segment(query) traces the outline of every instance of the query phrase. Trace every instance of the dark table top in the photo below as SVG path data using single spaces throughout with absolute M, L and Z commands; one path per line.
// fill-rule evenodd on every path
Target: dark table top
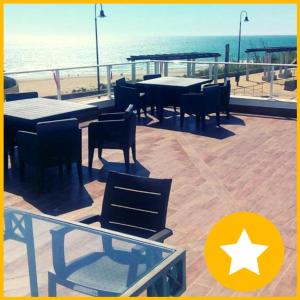
M 97 107 L 90 105 L 76 103 L 65 101 L 57 100 L 42 98 L 36 98 L 32 99 L 29 99 L 7 102 L 4 103 L 4 116 L 8 117 L 31 121 L 39 120 L 43 120 L 59 116 L 65 115 L 71 118 L 73 113 L 77 118 L 78 114 L 90 111 L 97 111 Z
M 159 77 L 161 78 L 157 78 L 149 80 L 142 81 L 137 83 L 138 84 L 146 86 L 157 86 L 176 87 L 187 88 L 191 87 L 195 85 L 199 85 L 211 82 L 213 80 L 209 79 L 190 78 L 176 77 Z

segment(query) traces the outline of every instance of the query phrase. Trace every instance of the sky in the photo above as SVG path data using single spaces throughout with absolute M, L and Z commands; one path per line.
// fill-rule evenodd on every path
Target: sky
M 119 39 L 132 38 L 139 36 L 179 36 L 184 35 L 213 36 L 234 35 L 238 34 L 240 11 L 247 10 L 250 22 L 243 23 L 242 30 L 243 35 L 296 35 L 296 5 L 256 5 L 222 5 L 218 4 L 210 5 L 199 4 L 163 5 L 105 4 L 103 8 L 107 17 L 103 19 L 98 19 L 99 35 L 105 38 Z M 79 5 L 73 4 L 46 4 L 42 5 L 28 4 L 6 4 L 4 12 L 4 24 L 5 42 L 28 39 L 37 40 L 45 39 L 58 42 L 66 39 L 83 42 L 93 40 L 94 36 L 94 4 Z

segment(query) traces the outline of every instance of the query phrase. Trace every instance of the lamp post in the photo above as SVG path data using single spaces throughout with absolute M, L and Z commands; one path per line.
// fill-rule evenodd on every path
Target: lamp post
M 238 58 L 237 60 L 239 64 L 240 60 L 240 53 L 241 37 L 241 33 L 242 19 L 242 15 L 245 14 L 244 22 L 249 22 L 248 15 L 247 16 L 247 11 L 243 10 L 240 14 L 239 31 L 238 48 Z M 236 79 L 237 86 L 239 82 L 240 73 L 239 75 L 239 66 L 238 64 L 238 69 Z
M 98 38 L 98 32 L 97 17 L 102 18 L 106 17 L 102 8 L 102 4 L 100 4 L 100 12 L 98 16 L 97 15 L 97 4 L 94 5 L 94 9 L 95 27 L 95 33 L 96 49 L 96 53 L 97 71 L 97 81 L 98 95 L 100 98 L 100 79 L 99 62 L 99 55 Z

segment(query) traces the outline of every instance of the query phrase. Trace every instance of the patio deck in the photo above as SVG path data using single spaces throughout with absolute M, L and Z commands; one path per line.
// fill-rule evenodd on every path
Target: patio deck
M 169 205 L 167 224 L 174 232 L 173 236 L 167 240 L 168 244 L 187 248 L 187 290 L 185 295 L 194 296 L 242 296 L 249 295 L 272 296 L 295 296 L 296 287 L 296 121 L 292 120 L 236 114 L 229 120 L 222 119 L 222 128 L 215 128 L 215 118 L 208 122 L 206 133 L 194 130 L 194 119 L 187 122 L 184 131 L 179 130 L 179 117 L 170 112 L 167 119 L 161 126 L 154 120 L 142 121 L 137 130 L 137 153 L 138 163 L 130 168 L 132 174 L 173 179 Z M 280 273 L 273 282 L 264 288 L 252 293 L 239 293 L 227 289 L 218 284 L 207 271 L 203 256 L 203 249 L 207 234 L 214 223 L 224 216 L 237 211 L 254 211 L 270 219 L 280 230 L 286 247 L 284 264 Z M 24 185 L 19 182 L 16 168 L 9 172 L 5 185 L 5 205 L 35 212 L 41 212 L 72 220 L 100 211 L 105 184 L 105 180 L 108 170 L 124 171 L 123 155 L 119 150 L 103 150 L 103 156 L 106 160 L 104 169 L 95 154 L 92 172 L 89 173 L 87 166 L 87 129 L 83 123 L 83 161 L 84 187 L 79 187 L 75 167 L 71 174 L 59 178 L 57 169 L 46 171 L 47 187 L 44 194 L 37 194 L 35 186 L 35 179 L 28 171 Z

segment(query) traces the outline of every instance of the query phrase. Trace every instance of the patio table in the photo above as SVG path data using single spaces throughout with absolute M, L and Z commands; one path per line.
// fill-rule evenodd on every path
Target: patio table
M 46 215 L 35 214 L 6 207 L 5 211 L 4 274 L 4 296 L 42 296 L 53 295 L 53 281 L 50 285 L 50 280 L 54 275 L 58 277 L 60 272 L 55 265 L 54 260 L 59 261 L 62 274 L 69 274 L 67 267 L 65 273 L 63 264 L 70 265 L 74 274 L 66 275 L 72 282 L 72 292 L 88 294 L 94 296 L 136 296 L 147 290 L 149 296 L 177 296 L 183 293 L 186 287 L 185 270 L 185 251 L 159 243 L 105 229 L 88 226 L 81 223 L 73 222 Z M 59 244 L 53 237 L 53 232 L 59 233 L 61 230 L 65 236 L 61 240 L 64 244 Z M 72 265 L 73 260 L 78 261 Z M 110 243 L 110 247 L 104 246 Z M 85 259 L 89 257 L 93 259 Z
M 202 85 L 208 83 L 212 82 L 212 79 L 189 78 L 179 77 L 160 77 L 158 78 L 141 81 L 136 83 L 138 87 L 144 90 L 153 97 L 158 99 L 154 99 L 151 101 L 156 101 L 155 105 L 158 107 L 159 113 L 159 118 L 161 122 L 163 118 L 163 108 L 170 105 L 178 106 L 177 97 L 184 93 L 193 92 L 200 92 Z
M 4 108 L 5 146 L 6 146 L 5 150 L 7 153 L 7 148 L 12 148 L 15 143 L 15 137 L 18 130 L 22 130 L 35 132 L 35 127 L 38 122 L 55 120 L 69 118 L 77 118 L 80 122 L 97 117 L 98 112 L 98 108 L 95 106 L 83 104 L 44 98 L 31 98 L 33 99 L 28 99 L 6 102 L 4 104 Z M 7 169 L 7 157 L 5 157 L 5 169 Z
M 89 105 L 77 103 L 66 101 L 56 100 L 44 98 L 34 98 L 32 99 L 27 99 L 15 101 L 5 102 L 4 105 L 4 112 L 5 122 L 9 122 L 10 124 L 21 129 L 26 129 L 34 127 L 38 122 L 55 120 L 59 119 L 70 118 L 77 118 L 81 121 L 90 118 L 95 117 L 98 110 L 96 106 Z

